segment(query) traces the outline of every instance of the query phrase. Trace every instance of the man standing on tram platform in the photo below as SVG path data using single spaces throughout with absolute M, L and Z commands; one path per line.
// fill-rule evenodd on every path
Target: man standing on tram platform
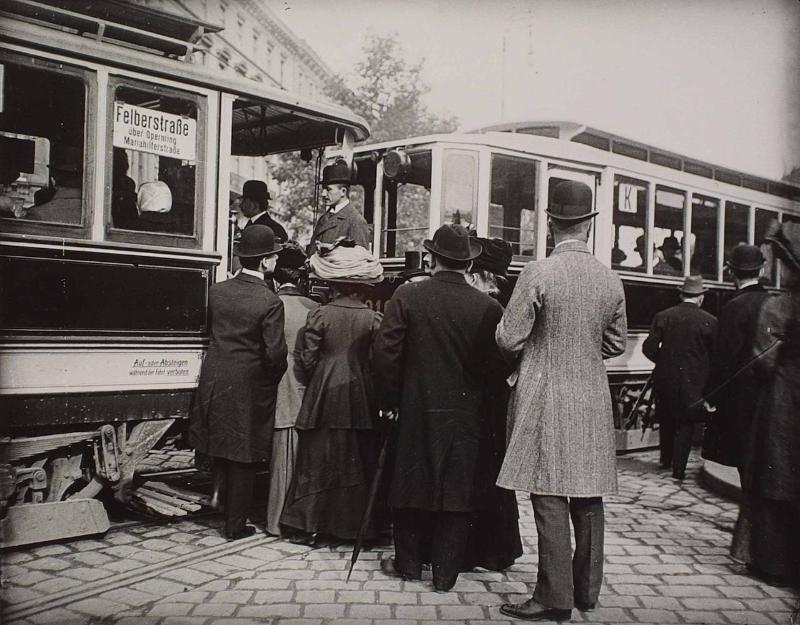
M 733 275 L 737 290 L 723 307 L 720 314 L 707 386 L 707 399 L 716 409 L 711 415 L 704 435 L 703 458 L 725 465 L 737 467 L 741 477 L 746 456 L 747 442 L 758 395 L 758 388 L 752 365 L 752 352 L 759 311 L 770 293 L 758 282 L 765 260 L 758 246 L 741 244 L 734 248 L 727 265 Z
M 510 434 L 506 454 L 497 482 L 499 487 L 530 492 L 539 539 L 538 579 L 532 598 L 520 604 L 503 604 L 502 614 L 526 620 L 569 620 L 574 606 L 585 612 L 595 608 L 603 578 L 604 511 L 602 497 L 617 492 L 616 451 L 611 402 L 604 360 L 625 352 L 627 327 L 623 286 L 617 274 L 597 261 L 586 246 L 594 212 L 592 190 L 581 182 L 563 181 L 554 188 L 547 213 L 556 246 L 548 259 L 529 263 L 522 272 L 496 333 L 498 347 L 517 360 L 509 409 Z M 570 519 L 575 533 L 575 553 L 572 557 Z
M 334 243 L 338 238 L 343 237 L 354 240 L 357 245 L 370 249 L 371 245 L 369 226 L 365 219 L 351 203 L 349 199 L 351 179 L 352 175 L 350 167 L 344 159 L 340 159 L 323 169 L 321 184 L 323 196 L 328 207 L 325 213 L 320 217 L 315 225 L 309 247 L 309 253 L 313 253 L 316 241 L 327 244 Z
M 287 367 L 287 348 L 284 332 L 284 304 L 266 285 L 264 277 L 273 273 L 281 245 L 277 244 L 271 228 L 256 224 L 245 229 L 233 252 L 241 260 L 242 269 L 236 276 L 212 286 L 209 291 L 210 345 L 203 364 L 190 415 L 189 441 L 196 451 L 214 460 L 215 471 L 222 477 L 225 517 L 225 536 L 232 541 L 252 535 L 256 529 L 245 522 L 252 501 L 256 463 L 270 461 L 278 385 Z
M 661 468 L 672 468 L 673 479 L 683 480 L 690 451 L 695 421 L 705 419 L 705 413 L 700 404 L 709 375 L 710 358 L 717 327 L 717 319 L 701 308 L 706 290 L 701 276 L 686 276 L 680 291 L 681 303 L 655 314 L 649 334 L 642 347 L 643 354 L 654 363 L 653 384 L 657 419 L 659 423 Z
M 287 233 L 283 226 L 273 219 L 267 212 L 269 204 L 270 195 L 266 184 L 259 180 L 248 180 L 243 185 L 241 205 L 241 213 L 249 219 L 242 228 L 246 228 L 252 225 L 258 225 L 267 226 L 272 230 L 276 240 L 280 243 L 285 243 L 289 240 Z

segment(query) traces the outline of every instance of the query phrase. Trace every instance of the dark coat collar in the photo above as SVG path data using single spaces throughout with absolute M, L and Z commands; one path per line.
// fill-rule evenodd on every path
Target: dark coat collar
M 234 278 L 234 279 L 245 282 L 255 284 L 261 285 L 265 288 L 270 289 L 269 288 L 265 280 L 245 273 L 240 271 Z
M 434 274 L 431 278 L 440 281 L 445 282 L 450 284 L 467 285 L 465 277 L 462 273 L 451 271 L 441 271 Z
M 347 295 L 338 297 L 331 301 L 328 305 L 346 308 L 368 308 L 368 306 L 361 300 L 354 296 Z

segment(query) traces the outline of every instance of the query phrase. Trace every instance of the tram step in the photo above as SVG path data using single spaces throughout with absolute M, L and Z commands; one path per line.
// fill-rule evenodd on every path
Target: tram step
M 20 546 L 106 532 L 111 526 L 103 503 L 96 499 L 71 499 L 65 501 L 16 505 L 8 507 L 6 515 L 0 522 L 1 545 L 3 549 Z

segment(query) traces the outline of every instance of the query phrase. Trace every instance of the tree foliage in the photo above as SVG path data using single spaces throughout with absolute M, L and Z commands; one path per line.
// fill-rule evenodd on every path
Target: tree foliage
M 441 116 L 429 111 L 423 99 L 430 87 L 421 79 L 425 60 L 410 65 L 405 58 L 405 52 L 395 35 L 372 35 L 366 35 L 362 49 L 362 59 L 356 64 L 352 76 L 335 76 L 327 88 L 327 96 L 335 102 L 348 108 L 365 119 L 371 127 L 370 143 L 420 135 L 454 131 L 458 120 L 452 115 Z M 314 223 L 315 159 L 308 163 L 303 162 L 296 153 L 277 158 L 270 169 L 281 190 L 273 203 L 273 210 L 293 237 L 302 242 L 308 241 Z M 353 188 L 354 195 L 360 190 Z

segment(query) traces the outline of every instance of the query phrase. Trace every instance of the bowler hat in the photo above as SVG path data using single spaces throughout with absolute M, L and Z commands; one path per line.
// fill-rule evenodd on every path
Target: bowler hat
M 276 254 L 282 249 L 281 245 L 275 241 L 274 233 L 270 227 L 258 224 L 253 224 L 243 230 L 239 243 L 235 244 L 233 250 L 233 254 L 240 257 L 258 257 Z
M 800 223 L 792 222 L 784 222 L 775 226 L 766 236 L 765 240 L 771 243 L 776 255 L 790 267 L 794 271 L 800 273 Z
M 477 258 L 482 252 L 482 245 L 470 237 L 467 229 L 459 224 L 444 224 L 437 229 L 432 240 L 426 238 L 423 242 L 423 246 L 432 253 L 456 261 L 468 261 Z
M 337 184 L 350 185 L 352 181 L 352 169 L 344 159 L 337 159 L 334 163 L 323 168 L 322 178 L 319 183 L 323 186 L 331 184 Z
M 733 270 L 738 270 L 747 271 L 760 269 L 765 261 L 765 259 L 759 247 L 753 245 L 743 244 L 738 244 L 732 250 L 730 259 L 725 263 Z
M 242 193 L 242 197 L 248 199 L 261 203 L 265 202 L 270 199 L 269 191 L 267 186 L 263 181 L 257 180 L 249 180 L 244 183 Z
M 666 249 L 674 251 L 677 251 L 681 249 L 681 245 L 677 238 L 672 236 L 667 236 L 663 241 L 659 249 Z
M 706 292 L 708 289 L 704 287 L 702 276 L 698 275 L 685 276 L 684 283 L 679 287 L 679 291 L 683 294 L 693 296 L 700 295 Z
M 297 243 L 292 241 L 284 244 L 278 255 L 277 266 L 287 269 L 300 269 L 305 263 L 307 258 L 301 247 Z
M 580 182 L 566 180 L 557 184 L 551 194 L 549 206 L 546 212 L 551 218 L 556 220 L 576 223 L 590 218 L 596 215 L 599 211 L 593 211 L 593 194 L 589 186 Z

